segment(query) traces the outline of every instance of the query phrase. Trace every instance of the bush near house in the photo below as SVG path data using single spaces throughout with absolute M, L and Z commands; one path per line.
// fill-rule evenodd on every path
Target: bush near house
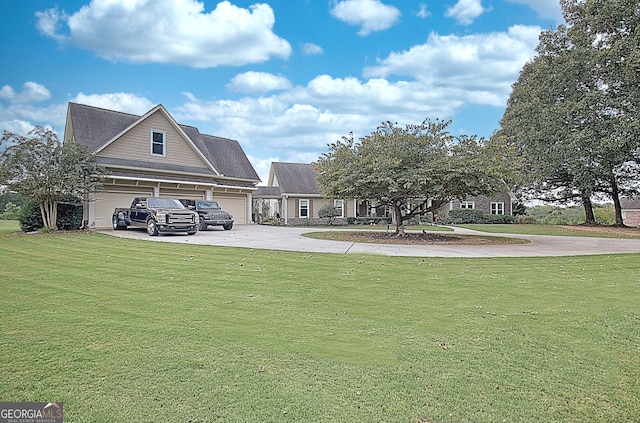
M 333 225 L 336 218 L 340 216 L 340 212 L 336 207 L 331 204 L 325 204 L 319 209 L 318 214 L 319 218 L 324 219 L 328 222 L 329 225 Z
M 442 223 L 455 225 L 458 224 L 478 224 L 482 223 L 489 224 L 511 224 L 515 222 L 515 217 L 511 215 L 497 215 L 489 214 L 477 209 L 464 209 L 452 209 L 444 219 Z
M 76 230 L 80 228 L 82 224 L 82 205 L 73 200 L 58 204 L 56 227 L 60 230 Z M 30 232 L 42 229 L 44 226 L 39 205 L 36 202 L 28 201 L 21 207 L 17 219 L 20 223 L 20 227 L 23 232 Z
M 392 219 L 389 217 L 347 217 L 347 224 L 352 225 L 359 225 L 388 224 L 392 224 Z

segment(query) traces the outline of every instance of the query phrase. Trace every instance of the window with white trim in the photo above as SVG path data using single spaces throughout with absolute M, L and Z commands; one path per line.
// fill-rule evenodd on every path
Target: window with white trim
M 334 206 L 338 211 L 339 215 L 337 217 L 343 218 L 344 216 L 344 201 L 342 200 L 334 200 Z
M 460 203 L 460 208 L 465 209 L 475 209 L 475 202 L 465 201 Z
M 504 215 L 504 203 L 502 202 L 492 202 L 491 205 L 491 214 L 496 215 Z
M 150 138 L 150 155 L 155 156 L 166 157 L 166 132 L 162 131 L 154 130 L 152 128 Z
M 300 199 L 299 202 L 299 217 L 302 218 L 308 218 L 309 216 L 309 200 L 307 199 Z

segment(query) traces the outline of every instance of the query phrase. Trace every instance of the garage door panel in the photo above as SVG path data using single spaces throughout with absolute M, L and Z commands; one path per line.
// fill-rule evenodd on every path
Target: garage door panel
M 246 197 L 240 197 L 222 196 L 214 195 L 213 200 L 218 202 L 222 209 L 230 213 L 234 218 L 234 224 L 247 224 L 246 211 Z
M 115 208 L 125 208 L 129 207 L 133 199 L 137 197 L 145 197 L 152 196 L 151 192 L 138 191 L 132 192 L 100 192 L 96 193 L 95 212 L 95 219 L 94 223 L 96 228 L 101 229 L 106 228 L 110 228 L 112 224 L 111 221 L 112 215 Z

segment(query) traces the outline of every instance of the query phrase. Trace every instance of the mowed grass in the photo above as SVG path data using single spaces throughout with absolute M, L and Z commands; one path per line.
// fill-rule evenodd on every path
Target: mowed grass
M 18 221 L 2 220 L 0 218 L 0 235 L 4 235 L 20 231 L 20 226 Z
M 640 229 L 634 227 L 618 228 L 610 226 L 598 225 L 594 226 L 568 225 L 518 224 L 470 224 L 466 225 L 455 225 L 460 227 L 488 233 L 521 234 L 559 236 L 601 237 L 608 238 L 626 238 L 631 239 L 636 238 L 640 238 Z
M 74 233 L 43 235 L 7 235 L 0 237 L 0 401 L 64 401 L 65 422 L 573 422 L 638 422 L 640 404 L 640 255 L 510 259 L 439 259 L 294 253 L 129 240 L 98 234 Z

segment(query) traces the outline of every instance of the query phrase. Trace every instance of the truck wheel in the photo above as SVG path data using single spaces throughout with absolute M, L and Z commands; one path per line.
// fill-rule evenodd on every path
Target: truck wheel
M 154 219 L 149 219 L 147 222 L 147 233 L 151 236 L 157 236 L 158 234 L 158 230 L 156 222 Z
M 199 230 L 202 231 L 203 231 L 207 229 L 207 224 L 203 221 L 205 220 L 200 220 L 199 225 Z
M 231 230 L 233 226 L 233 224 L 226 224 L 228 225 L 223 225 L 224 230 Z
M 120 230 L 121 229 L 127 229 L 127 225 L 124 220 L 123 222 L 125 224 L 123 225 L 120 224 L 120 219 L 118 219 L 118 216 L 113 216 L 112 222 L 113 224 L 113 230 L 116 231 Z

